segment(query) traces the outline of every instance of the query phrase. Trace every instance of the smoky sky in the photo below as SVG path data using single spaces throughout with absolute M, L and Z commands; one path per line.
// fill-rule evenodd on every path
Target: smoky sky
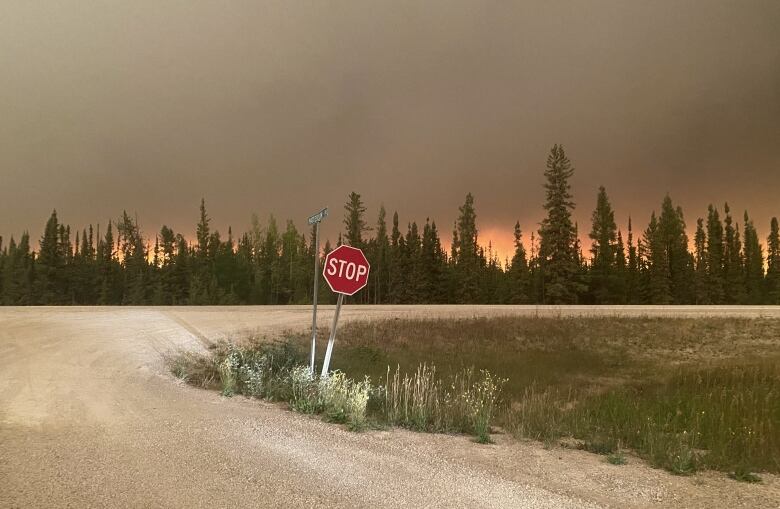
M 562 143 L 577 170 L 572 182 L 581 234 L 587 231 L 599 184 L 606 186 L 623 231 L 629 213 L 640 230 L 667 192 L 685 210 L 689 235 L 708 204 L 729 201 L 739 218 L 747 207 L 764 236 L 770 217 L 780 212 L 780 1 L 762 1 L 551 2 L 251 1 L 152 1 L 122 2 L 1 2 L 0 7 L 0 233 L 6 237 L 28 228 L 35 238 L 53 207 L 64 221 L 78 227 L 117 217 L 124 209 L 135 214 L 149 237 L 164 223 L 191 236 L 202 196 L 217 229 L 247 230 L 251 214 L 294 220 L 303 229 L 306 217 L 326 205 L 332 208 L 324 233 L 333 240 L 341 226 L 343 204 L 349 191 L 361 192 L 372 224 L 380 204 L 399 212 L 402 224 L 433 218 L 446 236 L 468 191 L 475 195 L 482 242 L 492 238 L 505 251 L 516 219 L 528 235 L 542 218 L 544 164 L 551 145 Z

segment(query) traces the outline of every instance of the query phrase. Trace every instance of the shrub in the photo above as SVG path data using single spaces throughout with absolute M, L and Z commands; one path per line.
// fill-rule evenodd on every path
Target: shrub
M 289 403 L 291 408 L 299 412 L 308 414 L 319 413 L 323 406 L 321 401 L 318 380 L 312 376 L 312 373 L 308 366 L 301 365 L 291 369 L 288 378 L 290 390 L 290 394 Z
M 623 453 L 619 451 L 608 455 L 606 459 L 609 464 L 616 465 L 623 465 L 627 463 L 626 459 Z
M 238 371 L 241 366 L 242 360 L 241 351 L 231 348 L 230 352 L 225 357 L 219 365 L 219 373 L 222 386 L 222 394 L 225 396 L 230 396 L 234 394 L 236 390 L 236 384 Z
M 333 422 L 347 423 L 350 429 L 357 430 L 364 429 L 366 422 L 366 412 L 371 386 L 368 377 L 362 382 L 357 382 L 350 379 L 343 373 L 338 371 L 330 374 L 329 378 L 321 379 L 318 385 L 319 395 L 326 417 Z

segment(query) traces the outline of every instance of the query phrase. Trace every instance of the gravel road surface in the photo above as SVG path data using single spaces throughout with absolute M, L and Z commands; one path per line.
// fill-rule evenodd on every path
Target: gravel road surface
M 481 446 L 462 436 L 426 435 L 397 430 L 357 433 L 288 411 L 282 406 L 237 397 L 231 398 L 182 385 L 166 371 L 163 355 L 183 349 L 202 350 L 207 341 L 254 331 L 271 336 L 287 329 L 301 329 L 310 325 L 309 307 L 155 308 L 0 308 L 0 507 L 511 507 L 780 507 L 780 481 L 769 474 L 761 486 L 733 482 L 714 472 L 683 479 L 648 467 L 635 459 L 623 467 L 608 466 L 601 457 L 578 451 L 551 449 L 496 436 L 497 445 Z M 440 317 L 524 314 L 585 316 L 598 314 L 770 316 L 780 318 L 780 308 L 573 308 L 480 306 L 346 306 L 342 313 L 345 320 L 416 316 Z M 333 307 L 322 308 L 321 326 L 329 323 Z

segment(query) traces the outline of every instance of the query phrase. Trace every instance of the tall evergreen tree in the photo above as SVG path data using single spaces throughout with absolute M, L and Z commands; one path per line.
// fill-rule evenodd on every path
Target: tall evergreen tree
M 390 241 L 388 236 L 386 220 L 386 211 L 384 205 L 381 204 L 377 220 L 377 223 L 374 256 L 372 262 L 372 267 L 371 276 L 374 281 L 374 296 L 373 303 L 378 304 L 386 302 L 390 279 L 389 270 Z
M 124 270 L 125 279 L 124 286 L 125 290 L 123 298 L 125 304 L 140 305 L 147 303 L 148 265 L 148 253 L 144 241 L 137 223 L 124 211 L 121 219 L 117 224 L 118 239 L 120 243 L 121 263 Z
M 365 221 L 365 215 L 366 209 L 361 199 L 360 193 L 351 192 L 348 200 L 344 207 L 345 211 L 345 216 L 344 221 L 345 227 L 346 243 L 354 247 L 362 248 L 365 247 L 363 236 L 365 232 L 370 230 Z
M 617 229 L 612 208 L 604 187 L 600 186 L 597 198 L 596 208 L 592 215 L 592 228 L 589 236 L 592 240 L 591 249 L 590 292 L 596 304 L 605 304 L 618 300 L 618 288 L 620 284 L 617 263 Z
M 761 304 L 764 300 L 764 264 L 763 253 L 753 221 L 749 217 L 746 210 L 744 216 L 744 276 L 746 296 L 746 302 L 749 304 Z
M 669 195 L 667 195 L 662 204 L 662 210 L 658 222 L 658 231 L 661 248 L 665 251 L 663 258 L 667 266 L 665 271 L 668 275 L 672 303 L 681 304 L 693 301 L 693 258 L 688 250 L 688 238 L 685 232 L 685 224 L 681 207 L 675 208 Z
M 767 241 L 767 262 L 766 285 L 766 302 L 769 304 L 780 304 L 780 229 L 777 218 L 773 216 L 770 226 L 770 232 Z
M 706 235 L 704 229 L 704 222 L 702 218 L 697 219 L 697 227 L 694 239 L 695 251 L 695 273 L 694 288 L 695 304 L 710 304 L 708 268 L 707 263 L 708 259 L 708 255 L 706 247 Z
M 724 270 L 725 298 L 727 304 L 743 304 L 746 299 L 746 295 L 744 279 L 744 268 L 740 236 L 738 226 L 734 225 L 727 202 L 724 207 L 725 216 L 724 225 Z
M 654 211 L 644 235 L 644 247 L 645 275 L 643 286 L 646 296 L 645 301 L 651 304 L 670 304 L 674 301 L 671 292 L 671 278 L 667 247 L 664 234 Z
M 626 302 L 629 304 L 637 304 L 641 302 L 640 292 L 639 290 L 640 262 L 636 246 L 633 241 L 633 230 L 631 217 L 628 218 L 628 256 L 626 274 Z
M 59 223 L 56 210 L 54 210 L 47 222 L 40 243 L 39 254 L 37 260 L 37 267 L 36 292 L 41 304 L 68 304 L 66 290 L 66 280 L 65 267 L 67 258 L 64 226 Z
M 388 261 L 389 272 L 388 277 L 388 303 L 399 303 L 404 284 L 404 274 L 400 269 L 402 261 L 401 245 L 403 240 L 401 234 L 399 226 L 399 219 L 397 211 L 393 214 Z
M 539 232 L 540 240 L 539 262 L 542 273 L 542 298 L 545 303 L 560 304 L 577 303 L 578 294 L 584 289 L 582 283 L 578 281 L 579 271 L 576 231 L 571 216 L 574 209 L 569 181 L 574 171 L 561 145 L 554 145 L 547 160 L 547 168 L 544 173 L 547 180 L 545 185 L 546 195 L 545 209 L 548 215 L 542 222 Z
M 4 259 L 2 270 L 3 290 L 0 301 L 4 305 L 27 305 L 36 303 L 33 293 L 33 270 L 34 258 L 30 248 L 29 234 L 25 231 L 17 245 L 12 236 L 3 257 Z
M 478 250 L 478 233 L 476 223 L 476 215 L 473 195 L 468 192 L 464 205 L 458 208 L 460 213 L 456 223 L 456 233 L 453 237 L 452 249 L 454 266 L 453 273 L 455 285 L 454 289 L 455 293 L 454 298 L 456 303 L 465 303 L 474 302 L 478 299 L 479 293 L 480 262 Z
M 515 304 L 525 304 L 531 302 L 530 289 L 530 275 L 528 262 L 525 248 L 523 244 L 522 233 L 519 221 L 515 223 L 514 232 L 514 243 L 515 251 L 508 270 L 508 279 L 509 283 L 508 298 L 510 303 Z
M 724 239 L 723 226 L 716 208 L 709 204 L 708 210 L 707 227 L 707 242 L 706 247 L 707 259 L 706 263 L 708 278 L 708 302 L 715 304 L 723 304 L 725 300 L 724 255 Z

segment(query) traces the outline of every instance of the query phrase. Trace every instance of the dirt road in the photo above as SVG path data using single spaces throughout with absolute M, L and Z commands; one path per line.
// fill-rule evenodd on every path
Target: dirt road
M 182 385 L 168 374 L 161 355 L 181 349 L 203 349 L 203 341 L 254 330 L 267 335 L 308 326 L 310 318 L 308 307 L 262 308 L 0 308 L 0 507 L 428 507 L 569 507 L 720 506 L 779 507 L 780 483 L 775 476 L 765 476 L 765 485 L 755 486 L 732 482 L 713 472 L 685 479 L 646 467 L 637 459 L 622 467 L 607 465 L 600 457 L 581 452 L 542 448 L 497 436 L 497 446 L 479 446 L 466 437 L 416 434 L 399 430 L 352 433 L 310 417 L 294 414 L 279 406 L 236 397 L 231 399 Z M 422 307 L 352 307 L 344 308 L 344 319 L 398 316 L 490 316 L 510 313 L 593 314 L 588 308 L 556 309 L 436 306 Z M 780 315 L 778 308 L 727 309 L 712 312 L 743 316 Z M 327 324 L 333 311 L 324 309 L 321 324 Z M 645 312 L 667 314 L 669 310 L 653 309 Z

